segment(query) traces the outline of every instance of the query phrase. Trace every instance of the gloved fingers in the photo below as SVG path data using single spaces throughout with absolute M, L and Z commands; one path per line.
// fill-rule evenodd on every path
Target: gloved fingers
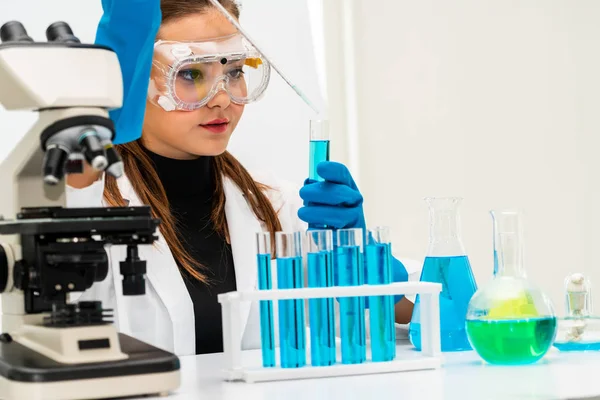
M 408 273 L 403 263 L 397 259 L 393 257 L 392 258 L 392 281 L 395 282 L 407 282 L 408 280 Z
M 347 186 L 326 182 L 320 182 L 304 186 L 300 191 L 300 196 L 305 202 L 317 204 L 336 206 L 355 207 L 361 204 L 363 200 L 362 195 L 356 190 L 354 190 Z
M 303 207 L 298 210 L 298 217 L 306 223 L 314 225 L 324 225 L 334 229 L 342 229 L 356 224 L 359 218 L 359 213 L 356 209 L 325 206 L 312 206 L 308 207 Z
M 345 165 L 340 163 L 334 162 L 326 161 L 318 164 L 317 167 L 317 174 L 321 177 L 326 181 L 336 183 L 350 187 L 356 188 L 354 181 L 349 171 Z

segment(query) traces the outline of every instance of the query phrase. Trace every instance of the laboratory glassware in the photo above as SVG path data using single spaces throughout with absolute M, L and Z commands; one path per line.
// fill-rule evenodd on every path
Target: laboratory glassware
M 565 295 L 567 314 L 566 318 L 559 318 L 556 338 L 554 342 L 554 346 L 561 351 L 596 351 L 600 350 L 600 318 L 593 315 L 591 290 L 592 286 L 590 280 L 581 273 L 577 273 L 569 276 L 565 279 Z
M 274 325 L 273 302 L 270 300 L 260 300 L 260 318 L 261 340 L 262 358 L 264 367 L 275 367 L 275 344 Z M 271 258 L 272 258 L 271 243 L 271 236 L 269 232 L 257 232 L 256 235 L 258 274 L 258 286 L 259 290 L 272 290 L 272 285 Z
M 471 350 L 465 328 L 465 322 L 468 303 L 477 289 L 470 263 L 462 241 L 460 229 L 459 207 L 463 199 L 457 197 L 437 198 L 430 197 L 425 199 L 429 207 L 430 232 L 429 245 L 420 278 L 421 282 L 434 282 L 443 284 L 439 299 L 440 313 L 441 345 L 443 351 L 458 351 Z M 409 338 L 417 350 L 421 351 L 421 333 L 420 296 L 417 296 L 409 329 Z
M 364 297 L 345 297 L 339 299 L 340 307 L 340 331 L 342 350 L 342 364 L 348 364 L 363 363 L 366 359 L 365 303 Z M 335 267 L 337 272 L 339 286 L 358 286 L 364 284 L 363 239 L 363 230 L 359 227 L 349 229 L 340 229 L 336 231 Z
M 373 362 L 390 361 L 395 358 L 396 350 L 394 296 L 370 296 L 368 300 L 369 304 L 371 349 L 371 358 Z M 366 236 L 365 256 L 366 262 L 366 283 L 370 285 L 392 284 L 392 258 L 390 232 L 389 227 L 376 227 L 369 230 Z
M 511 365 L 531 364 L 542 358 L 550 348 L 555 337 L 557 323 L 553 307 L 548 297 L 528 280 L 523 263 L 523 246 L 522 217 L 519 211 L 512 210 L 491 211 L 494 230 L 494 276 L 492 280 L 477 291 L 469 303 L 466 326 L 470 342 L 478 354 L 490 364 Z
M 335 327 L 334 298 L 309 299 L 309 317 L 311 345 L 311 366 L 327 366 L 335 364 L 336 360 Z M 334 286 L 333 243 L 333 234 L 331 230 L 310 230 L 306 232 L 307 242 L 308 287 L 313 288 Z
M 330 157 L 330 145 L 329 120 L 310 120 L 310 134 L 309 157 L 309 179 L 317 181 L 324 181 L 317 173 L 317 167 L 320 162 L 329 161 Z
M 279 300 L 278 306 L 279 310 L 279 329 L 281 368 L 296 368 L 306 365 L 305 326 L 304 304 L 301 299 L 291 299 L 287 300 Z M 302 237 L 302 232 L 276 232 L 277 278 L 278 289 L 294 289 L 303 287 Z

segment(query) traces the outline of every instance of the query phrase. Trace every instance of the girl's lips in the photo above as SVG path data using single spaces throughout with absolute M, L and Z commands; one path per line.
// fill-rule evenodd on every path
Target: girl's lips
M 203 128 L 211 132 L 216 134 L 225 132 L 228 128 L 228 122 L 223 122 L 225 123 L 212 123 L 200 125 Z
M 210 125 L 227 124 L 229 121 L 226 119 L 216 119 L 211 121 L 210 121 L 204 124 L 200 124 L 203 125 Z

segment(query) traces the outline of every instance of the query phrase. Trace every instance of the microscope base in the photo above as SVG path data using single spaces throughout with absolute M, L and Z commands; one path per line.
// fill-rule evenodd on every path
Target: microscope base
M 0 398 L 4 400 L 20 399 L 47 400 L 102 399 L 108 398 L 168 393 L 178 388 L 180 384 L 180 367 L 179 360 L 176 356 L 123 334 L 119 334 L 121 351 L 129 356 L 126 360 L 84 364 L 61 364 L 34 351 L 14 341 L 6 343 L 0 341 Z

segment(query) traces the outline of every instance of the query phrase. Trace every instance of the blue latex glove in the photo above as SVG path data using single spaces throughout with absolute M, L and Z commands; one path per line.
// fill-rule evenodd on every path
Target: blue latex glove
M 317 167 L 317 173 L 325 181 L 306 180 L 304 186 L 300 191 L 300 195 L 304 202 L 304 206 L 298 212 L 299 218 L 308 223 L 312 230 L 326 225 L 332 229 L 362 228 L 365 233 L 365 221 L 362 204 L 363 198 L 347 168 L 342 164 L 334 162 L 320 162 Z
M 367 233 L 363 208 L 363 198 L 348 169 L 342 164 L 334 162 L 321 162 L 317 167 L 317 173 L 325 181 L 306 180 L 304 186 L 300 191 L 300 195 L 304 202 L 304 206 L 298 212 L 299 218 L 309 224 L 309 229 L 317 229 L 325 225 L 332 229 L 363 228 L 363 233 Z M 407 282 L 408 274 L 403 264 L 398 259 L 392 258 L 392 278 L 394 282 Z M 395 302 L 401 301 L 403 294 L 395 297 Z M 334 280 L 337 285 L 337 273 Z
M 95 43 L 106 46 L 115 51 L 118 57 L 122 71 L 124 95 L 122 108 L 110 111 L 110 116 L 116 127 L 115 145 L 136 140 L 141 137 L 153 55 L 154 41 L 161 22 L 160 0 L 102 0 L 103 14 L 98 26 Z

